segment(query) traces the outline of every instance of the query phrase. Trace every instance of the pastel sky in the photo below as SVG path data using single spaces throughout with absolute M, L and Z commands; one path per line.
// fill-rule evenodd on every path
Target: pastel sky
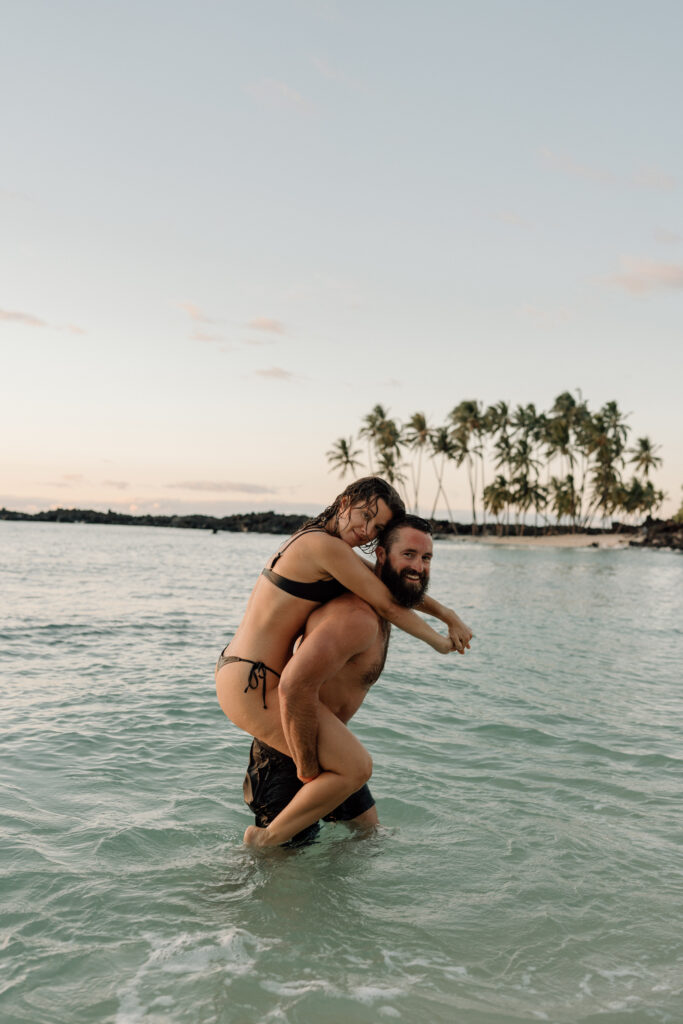
M 362 417 L 378 402 L 403 421 L 421 410 L 437 425 L 462 398 L 551 406 L 559 392 L 579 389 L 593 410 L 612 398 L 628 413 L 632 440 L 645 434 L 660 445 L 664 466 L 654 479 L 669 495 L 664 512 L 678 508 L 682 495 L 683 133 L 681 127 L 683 8 L 678 0 L 197 0 L 24 0 L 5 6 L 0 41 L 0 295 L 1 395 L 0 506 L 31 510 L 56 506 L 224 513 L 266 508 L 312 510 L 326 504 L 341 487 L 324 458 L 334 439 L 357 432 Z M 448 485 L 453 507 L 468 507 L 466 476 L 453 472 Z

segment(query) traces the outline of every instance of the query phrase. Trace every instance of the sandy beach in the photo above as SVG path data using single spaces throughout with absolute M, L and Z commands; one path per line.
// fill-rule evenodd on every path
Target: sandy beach
M 636 539 L 637 535 L 631 534 L 615 534 L 611 533 L 597 534 L 576 533 L 538 536 L 516 536 L 498 537 L 494 535 L 480 536 L 461 535 L 449 537 L 452 542 L 459 543 L 469 543 L 515 547 L 572 548 L 595 547 L 603 549 L 619 549 L 628 547 L 631 540 Z

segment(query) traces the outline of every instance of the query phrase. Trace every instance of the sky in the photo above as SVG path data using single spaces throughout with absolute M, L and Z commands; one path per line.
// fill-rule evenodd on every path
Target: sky
M 661 511 L 671 514 L 683 498 L 682 364 L 683 260 L 682 5 L 676 0 L 242 0 L 24 0 L 4 6 L 0 53 L 0 506 L 30 512 L 55 506 L 222 515 L 255 509 L 310 512 L 325 506 L 346 483 L 331 471 L 325 454 L 337 438 L 357 435 L 363 417 L 379 402 L 402 422 L 420 410 L 436 427 L 463 398 L 549 408 L 560 392 L 580 393 L 594 411 L 611 399 L 628 415 L 631 438 L 650 436 L 664 461 L 654 480 L 669 496 Z M 466 472 L 451 470 L 446 482 L 453 509 L 469 507 Z M 423 502 L 432 503 L 435 476 L 424 468 Z

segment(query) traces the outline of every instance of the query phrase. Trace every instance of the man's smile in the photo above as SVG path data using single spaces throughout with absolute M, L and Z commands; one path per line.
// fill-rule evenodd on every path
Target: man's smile
M 427 573 L 418 573 L 417 571 L 408 569 L 403 569 L 400 574 L 401 577 L 409 580 L 421 583 L 425 583 L 427 578 Z

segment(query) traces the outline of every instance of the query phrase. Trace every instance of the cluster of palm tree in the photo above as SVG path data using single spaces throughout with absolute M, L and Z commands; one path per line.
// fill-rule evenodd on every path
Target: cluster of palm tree
M 326 454 L 331 467 L 342 475 L 357 475 L 360 469 L 383 476 L 401 491 L 408 507 L 419 513 L 425 459 L 431 461 L 435 475 L 436 491 L 431 512 L 432 519 L 441 498 L 452 521 L 453 517 L 444 480 L 449 467 L 464 468 L 469 484 L 473 533 L 479 531 L 478 511 L 485 527 L 487 512 L 495 518 L 498 532 L 509 532 L 512 522 L 520 534 L 531 510 L 546 523 L 554 522 L 581 529 L 591 525 L 596 516 L 605 521 L 617 515 L 633 521 L 656 510 L 666 496 L 654 486 L 649 474 L 661 465 L 658 449 L 647 437 L 638 438 L 633 447 L 628 447 L 629 427 L 615 400 L 606 403 L 598 412 L 591 412 L 582 396 L 563 391 L 548 412 L 539 412 L 533 404 L 510 406 L 502 401 L 485 408 L 478 400 L 464 400 L 452 409 L 443 425 L 431 426 L 423 413 L 416 413 L 404 423 L 391 417 L 385 408 L 378 404 L 363 419 L 357 438 L 339 438 Z M 493 469 L 493 479 L 486 481 L 486 470 Z M 627 466 L 634 474 L 627 481 Z

